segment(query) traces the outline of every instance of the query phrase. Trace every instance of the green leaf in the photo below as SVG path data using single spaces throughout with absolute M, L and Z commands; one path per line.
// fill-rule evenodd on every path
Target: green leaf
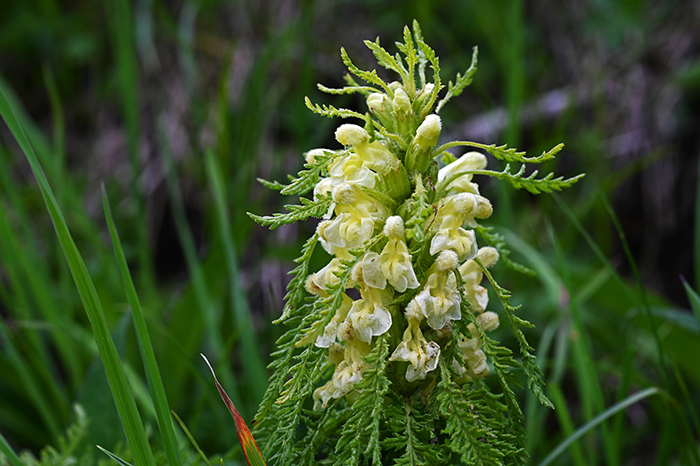
M 549 193 L 569 187 L 585 176 L 583 173 L 565 180 L 562 176 L 553 179 L 554 173 L 551 172 L 542 178 L 536 178 L 538 171 L 534 171 L 528 176 L 524 178 L 525 169 L 525 165 L 522 165 L 519 171 L 515 173 L 510 173 L 510 165 L 508 164 L 502 172 L 498 172 L 489 170 L 475 170 L 468 173 L 485 175 L 508 181 L 515 189 L 524 189 L 534 194 Z
M 479 148 L 487 152 L 500 160 L 508 162 L 533 163 L 541 163 L 546 161 L 555 159 L 557 154 L 563 149 L 564 145 L 563 143 L 558 144 L 548 151 L 544 151 L 541 155 L 533 157 L 526 157 L 526 153 L 522 151 L 518 152 L 516 148 L 508 148 L 507 145 L 496 146 L 495 144 L 487 145 L 470 141 L 453 141 L 445 144 L 435 149 L 434 154 L 439 155 L 444 151 L 454 147 L 463 146 Z
M 700 297 L 695 290 L 693 290 L 684 277 L 681 277 L 688 299 L 695 314 L 698 322 L 698 326 L 700 329 Z
M 348 86 L 341 88 L 329 88 L 321 84 L 317 84 L 317 88 L 321 91 L 325 93 L 336 95 L 348 94 L 359 93 L 364 95 L 368 95 L 372 93 L 378 93 L 383 92 L 373 87 L 354 85 Z
M 158 425 L 169 465 L 176 466 L 181 464 L 178 446 L 167 398 L 146 323 L 143 311 L 132 279 L 115 224 L 107 195 L 103 184 L 102 189 L 103 208 L 116 258 L 121 275 L 124 288 L 131 310 L 132 318 L 136 332 L 139 348 L 154 405 Z
M 9 444 L 1 432 L 0 435 L 0 452 L 11 462 L 12 466 L 25 466 Z
M 108 456 L 108 457 L 116 462 L 121 466 L 132 466 L 132 465 L 119 457 L 111 452 L 107 450 L 99 445 L 96 445 L 96 447 Z
M 385 82 L 377 75 L 376 70 L 369 72 L 361 70 L 355 66 L 352 62 L 345 49 L 341 47 L 341 55 L 343 62 L 350 72 L 367 83 L 376 85 L 382 88 L 387 95 L 393 98 L 393 92 Z
M 103 362 L 110 387 L 136 466 L 151 465 L 155 463 L 134 398 L 108 327 L 104 312 L 93 282 L 78 249 L 73 240 L 64 217 L 47 179 L 32 148 L 16 118 L 5 96 L 4 90 L 0 87 L 0 113 L 23 151 L 35 176 L 59 241 L 92 327 L 94 336 Z
M 596 417 L 578 429 L 570 436 L 554 449 L 538 466 L 546 466 L 550 464 L 573 443 L 588 432 L 615 414 L 640 401 L 653 395 L 664 392 L 657 387 L 651 387 L 629 396 L 618 403 L 612 406 Z
M 325 151 L 325 156 L 315 155 L 316 160 L 312 163 L 308 163 L 303 166 L 307 169 L 299 171 L 298 177 L 292 179 L 290 184 L 286 186 L 281 190 L 281 194 L 286 195 L 302 195 L 313 189 L 320 180 L 322 175 L 327 172 L 329 165 L 338 157 L 334 151 Z
M 397 62 L 396 58 L 389 54 L 379 43 L 379 38 L 374 42 L 365 39 L 364 43 L 373 53 L 376 58 L 377 58 L 378 64 L 390 70 L 394 71 L 401 76 L 401 78 L 404 82 L 408 82 L 408 76 L 405 69 Z
M 305 198 L 300 198 L 301 205 L 287 205 L 283 206 L 290 212 L 287 214 L 276 213 L 271 216 L 259 216 L 248 212 L 247 214 L 255 221 L 274 230 L 280 226 L 289 224 L 304 220 L 310 217 L 320 218 L 324 216 L 328 211 L 333 202 L 332 197 L 321 197 L 316 202 Z
M 448 83 L 448 90 L 444 98 L 437 105 L 435 112 L 439 113 L 440 109 L 453 97 L 460 95 L 465 88 L 470 85 L 477 70 L 478 56 L 478 47 L 474 47 L 470 67 L 464 72 L 466 73 L 462 76 L 459 72 L 456 77 L 454 86 L 451 80 Z
M 205 356 L 201 354 L 211 372 L 214 379 L 217 390 L 232 416 L 234 420 L 239 441 L 243 449 L 247 461 L 250 466 L 266 466 L 264 459 L 248 427 L 233 403 L 219 382 L 211 365 Z
M 328 118 L 333 118 L 337 117 L 344 118 L 357 118 L 366 122 L 367 118 L 365 115 L 348 109 L 339 109 L 331 105 L 325 105 L 313 104 L 309 98 L 305 96 L 305 105 L 313 112 Z

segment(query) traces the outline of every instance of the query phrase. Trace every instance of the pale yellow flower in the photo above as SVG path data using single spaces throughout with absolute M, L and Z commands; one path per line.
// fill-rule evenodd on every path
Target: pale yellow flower
M 359 188 L 349 183 L 342 183 L 333 189 L 334 211 L 337 217 L 319 223 L 317 228 L 322 246 L 331 254 L 336 254 L 338 250 L 345 250 L 362 246 L 373 234 L 376 222 L 383 222 L 387 216 L 388 210 L 384 205 L 368 196 Z
M 369 365 L 362 359 L 370 353 L 370 346 L 362 342 L 357 341 L 346 344 L 343 360 L 339 362 L 330 381 L 315 390 L 313 394 L 314 404 L 314 409 L 318 409 L 325 408 L 330 400 L 339 398 L 352 391 L 356 383 L 361 380 Z
M 399 168 L 400 162 L 396 156 L 385 146 L 379 141 L 370 142 L 370 137 L 366 130 L 358 125 L 350 124 L 342 124 L 336 131 L 336 140 L 346 146 L 351 146 L 355 152 L 364 162 L 368 167 L 377 172 L 384 175 Z
M 438 184 L 437 188 L 447 189 L 446 196 L 450 196 L 460 193 L 468 193 L 479 194 L 478 184 L 472 182 L 473 174 L 469 173 L 464 174 L 455 178 L 459 173 L 477 170 L 481 170 L 485 168 L 487 164 L 486 158 L 483 154 L 476 152 L 468 152 L 455 161 L 441 168 L 438 173 Z
M 475 218 L 481 219 L 488 218 L 492 212 L 492 207 L 490 201 L 482 196 L 466 192 L 468 193 L 461 193 L 445 198 L 438 210 L 435 221 L 436 229 L 455 229 L 461 227 L 465 224 L 471 227 L 476 227 Z
M 320 347 L 327 348 L 336 341 L 338 333 L 338 326 L 346 319 L 349 312 L 352 307 L 354 300 L 344 293 L 341 305 L 337 310 L 334 316 L 324 329 L 324 333 L 316 338 L 315 346 Z
M 439 138 L 442 126 L 441 120 L 439 116 L 435 114 L 431 114 L 426 117 L 416 131 L 416 134 L 414 138 L 413 143 L 418 151 L 425 151 L 430 149 L 435 146 Z
M 449 249 L 441 252 L 434 264 L 428 271 L 429 275 L 425 286 L 414 299 L 422 313 L 426 317 L 428 325 L 435 330 L 443 328 L 449 321 L 461 319 L 460 298 L 459 294 L 456 290 L 456 282 L 454 271 L 458 264 L 457 254 Z
M 423 379 L 427 376 L 427 373 L 436 369 L 440 354 L 440 346 L 435 342 L 426 340 L 420 328 L 420 324 L 422 317 L 416 303 L 413 300 L 408 306 L 406 311 L 408 326 L 404 332 L 402 341 L 394 351 L 389 359 L 391 361 L 404 361 L 410 363 L 405 375 L 406 380 L 410 382 Z
M 384 233 L 388 239 L 387 243 L 379 256 L 379 266 L 384 276 L 396 291 L 403 292 L 408 288 L 417 288 L 420 284 L 417 279 L 411 263 L 411 257 L 404 239 L 404 230 L 403 221 L 400 216 L 392 216 L 387 219 L 384 228 Z
M 360 288 L 361 298 L 353 302 L 352 306 L 348 313 L 347 317 L 338 332 L 341 339 L 347 338 L 351 340 L 358 339 L 369 344 L 373 336 L 378 336 L 388 331 L 392 323 L 392 318 L 386 304 L 392 299 L 390 294 L 382 290 L 362 285 Z
M 464 287 L 466 296 L 470 303 L 472 312 L 476 313 L 483 312 L 488 304 L 488 294 L 487 289 L 480 285 L 483 278 L 483 271 L 477 262 L 473 260 L 468 260 L 459 267 L 460 275 L 465 283 Z M 484 247 L 479 249 L 477 256 L 485 267 L 491 267 L 498 261 L 498 251 L 492 247 Z
M 439 229 L 436 233 L 431 241 L 430 250 L 430 254 L 434 255 L 443 250 L 452 250 L 457 254 L 460 261 L 473 258 L 476 253 L 477 245 L 475 235 L 473 230 L 466 230 L 461 227 L 451 229 Z
M 459 368 L 459 372 L 461 373 L 460 382 L 465 382 L 480 378 L 486 377 L 489 372 L 486 356 L 482 349 L 482 341 L 475 326 L 472 322 L 468 327 L 472 337 L 470 338 L 462 335 L 460 339 L 459 346 L 463 353 L 464 359 L 469 369 Z M 491 331 L 498 327 L 499 321 L 497 314 L 489 311 L 481 314 L 476 317 L 477 321 L 484 332 Z M 452 366 L 457 368 L 459 366 Z
M 375 187 L 376 174 L 365 165 L 363 159 L 356 154 L 352 153 L 338 158 L 334 163 L 329 166 L 329 173 L 334 182 L 334 186 L 344 182 L 360 185 L 371 189 Z

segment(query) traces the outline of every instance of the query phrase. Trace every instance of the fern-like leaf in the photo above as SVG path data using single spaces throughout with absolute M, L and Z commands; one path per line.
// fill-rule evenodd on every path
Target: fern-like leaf
M 553 405 L 544 393 L 544 378 L 541 370 L 535 361 L 534 350 L 527 340 L 522 330 L 524 328 L 530 328 L 534 326 L 530 322 L 515 315 L 515 313 L 521 307 L 511 305 L 510 300 L 511 293 L 507 290 L 496 283 L 492 275 L 477 258 L 476 260 L 479 264 L 483 272 L 493 287 L 501 303 L 511 328 L 513 334 L 518 342 L 522 359 L 521 365 L 526 376 L 527 383 L 528 387 L 543 405 L 553 408 Z
M 331 197 L 321 197 L 315 201 L 304 198 L 300 198 L 301 205 L 285 205 L 284 208 L 290 212 L 286 214 L 276 213 L 271 216 L 260 216 L 248 212 L 247 214 L 255 221 L 274 230 L 280 226 L 289 224 L 304 220 L 310 217 L 320 218 L 324 216 L 328 211 L 333 201 Z
M 377 74 L 376 70 L 372 70 L 371 72 L 360 70 L 351 60 L 344 48 L 341 48 L 341 57 L 344 63 L 350 72 L 367 83 L 381 87 L 389 96 L 393 96 L 393 91 L 389 87 Z
M 524 189 L 534 194 L 549 193 L 569 187 L 586 175 L 583 173 L 565 180 L 562 176 L 555 178 L 553 173 L 548 174 L 542 178 L 536 178 L 538 171 L 533 171 L 529 176 L 525 177 L 525 165 L 521 166 L 520 170 L 512 174 L 508 163 L 502 172 L 498 172 L 489 170 L 477 170 L 471 171 L 468 173 L 485 175 L 505 180 L 511 184 L 515 189 Z
M 305 288 L 305 281 L 309 271 L 309 263 L 314 250 L 318 242 L 318 232 L 315 232 L 305 243 L 302 248 L 301 256 L 294 261 L 299 265 L 288 273 L 294 276 L 287 287 L 287 293 L 285 297 L 285 305 L 281 317 L 272 322 L 276 324 L 286 321 L 292 312 L 302 306 L 304 299 L 307 295 Z
M 440 413 L 446 420 L 443 432 L 448 436 L 446 442 L 451 451 L 458 454 L 462 463 L 472 465 L 501 465 L 504 452 L 498 447 L 502 446 L 495 434 L 499 429 L 491 429 L 490 423 L 499 422 L 498 417 L 487 405 L 481 403 L 477 396 L 466 397 L 464 391 L 468 388 L 458 386 L 452 381 L 452 377 L 445 361 L 441 359 L 438 366 L 440 371 L 437 398 Z
M 454 147 L 463 146 L 478 148 L 484 150 L 498 159 L 508 162 L 533 163 L 541 163 L 556 158 L 556 156 L 564 147 L 563 143 L 558 144 L 548 151 L 544 151 L 541 155 L 532 157 L 527 157 L 524 151 L 519 151 L 515 148 L 508 148 L 507 145 L 496 146 L 495 144 L 488 145 L 470 141 L 454 141 L 443 144 L 433 152 L 438 155 L 444 151 Z
M 386 334 L 377 338 L 371 352 L 364 360 L 372 367 L 364 373 L 362 380 L 355 387 L 359 394 L 352 407 L 352 414 L 344 426 L 336 446 L 336 454 L 333 465 L 340 466 L 365 464 L 361 460 L 362 456 L 370 458 L 372 466 L 381 466 L 381 458 L 380 429 L 385 417 L 385 396 L 389 388 L 390 383 L 385 374 L 385 370 L 389 348 Z
M 305 169 L 299 172 L 298 177 L 292 179 L 290 184 L 286 186 L 281 190 L 281 194 L 286 195 L 302 195 L 313 189 L 319 181 L 322 175 L 327 172 L 329 164 L 336 158 L 336 154 L 332 151 L 325 151 L 325 155 L 316 155 L 314 163 L 308 163 L 304 165 Z
M 459 72 L 456 77 L 455 84 L 450 81 L 448 83 L 448 90 L 444 98 L 437 105 L 435 112 L 438 113 L 445 104 L 453 97 L 460 95 L 465 88 L 470 85 L 477 70 L 478 56 L 478 48 L 474 46 L 470 67 L 464 72 L 466 73 L 462 76 Z
M 374 42 L 365 39 L 364 43 L 373 53 L 377 60 L 379 65 L 383 66 L 385 68 L 393 71 L 400 75 L 405 83 L 408 79 L 405 68 L 401 65 L 399 63 L 396 58 L 387 52 L 379 43 L 379 38 Z
M 355 83 L 355 85 L 352 85 L 341 88 L 329 88 L 321 84 L 317 84 L 317 88 L 321 91 L 328 94 L 336 95 L 347 94 L 360 93 L 364 95 L 368 95 L 372 93 L 377 93 L 382 92 L 374 87 L 364 86 L 360 86 Z
M 328 118 L 333 118 L 337 117 L 342 118 L 357 118 L 366 122 L 367 118 L 366 115 L 347 109 L 339 109 L 331 105 L 325 105 L 313 104 L 309 98 L 305 96 L 305 105 L 313 112 Z
M 487 243 L 488 245 L 497 249 L 499 256 L 499 262 L 504 264 L 511 269 L 526 275 L 533 276 L 537 275 L 535 271 L 521 264 L 514 261 L 510 258 L 511 251 L 508 247 L 504 237 L 500 234 L 494 231 L 493 227 L 486 227 L 479 225 L 474 229 Z

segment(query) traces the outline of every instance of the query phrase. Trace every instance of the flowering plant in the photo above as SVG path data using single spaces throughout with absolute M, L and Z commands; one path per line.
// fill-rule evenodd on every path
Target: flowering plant
M 526 458 L 521 410 L 512 387 L 518 384 L 513 370 L 522 368 L 529 388 L 543 404 L 552 406 L 543 392 L 543 376 L 522 330 L 533 325 L 516 314 L 518 307 L 510 304 L 510 292 L 498 285 L 488 269 L 500 261 L 511 267 L 523 269 L 511 261 L 502 237 L 478 222 L 492 215 L 492 204 L 480 191 L 473 175 L 491 176 L 536 194 L 568 187 L 581 177 L 563 178 L 524 176 L 525 163 L 539 163 L 553 158 L 563 148 L 561 144 L 535 158 L 505 147 L 460 140 L 438 145 L 442 124 L 437 112 L 471 83 L 477 65 L 477 49 L 466 72 L 447 84 L 444 97 L 438 58 L 424 40 L 416 22 L 412 32 L 406 27 L 396 55 L 391 55 L 377 42 L 365 41 L 381 65 L 401 78 L 388 84 L 375 72 L 360 71 L 341 48 L 341 56 L 350 72 L 342 89 L 318 88 L 330 94 L 363 94 L 369 110 L 366 114 L 305 101 L 311 110 L 326 117 L 356 118 L 361 124 L 341 124 L 334 133 L 340 149 L 314 149 L 305 154 L 305 168 L 288 184 L 262 181 L 285 195 L 313 196 L 300 198 L 301 204 L 286 206 L 288 213 L 250 217 L 272 228 L 313 217 L 323 219 L 303 247 L 290 283 L 281 321 L 289 326 L 272 357 L 273 376 L 255 420 L 255 430 L 266 457 L 274 464 L 451 464 L 458 459 L 466 464 L 520 463 Z M 498 327 L 500 318 L 507 321 L 519 345 L 521 360 L 486 334 Z M 481 150 L 506 163 L 504 171 L 486 170 L 487 158 L 482 152 L 468 152 L 456 158 L 449 150 L 461 146 Z M 321 270 L 310 270 L 310 257 L 319 246 L 333 257 Z M 481 282 L 485 275 L 503 307 L 501 316 L 488 308 L 489 297 Z M 498 387 L 497 394 L 482 380 L 493 370 Z M 520 171 L 512 172 L 509 163 L 524 163 Z M 427 79 L 428 66 L 432 71 L 432 82 Z

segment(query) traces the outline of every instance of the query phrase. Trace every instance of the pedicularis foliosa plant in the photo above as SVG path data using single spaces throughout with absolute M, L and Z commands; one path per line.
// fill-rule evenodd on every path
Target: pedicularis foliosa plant
M 499 261 L 522 271 L 523 267 L 510 260 L 503 237 L 479 223 L 491 216 L 493 207 L 473 180 L 474 175 L 490 176 L 536 194 L 568 187 L 580 178 L 524 176 L 525 163 L 538 163 L 553 159 L 563 145 L 532 158 L 511 148 L 459 140 L 438 145 L 442 124 L 438 111 L 470 84 L 476 71 L 477 53 L 475 48 L 470 67 L 444 88 L 436 55 L 424 41 L 417 22 L 412 29 L 404 28 L 404 43 L 396 43 L 399 53 L 391 55 L 377 42 L 365 41 L 381 66 L 398 75 L 399 80 L 387 83 L 376 72 L 357 69 L 343 48 L 340 55 L 350 72 L 342 89 L 318 88 L 330 94 L 362 94 L 366 99 L 367 113 L 305 102 L 311 111 L 330 118 L 356 119 L 360 124 L 341 124 L 334 134 L 340 148 L 309 150 L 303 170 L 286 185 L 260 180 L 285 195 L 301 195 L 299 205 L 286 205 L 287 213 L 252 217 L 270 229 L 312 217 L 321 219 L 313 236 L 304 244 L 289 286 L 281 321 L 290 328 L 278 341 L 270 368 L 275 370 L 255 420 L 255 433 L 269 463 L 277 465 L 371 465 L 518 464 L 526 460 L 523 414 L 513 389 L 519 386 L 516 371 L 522 370 L 529 388 L 544 405 L 552 406 L 543 392 L 543 377 L 522 329 L 533 327 L 510 302 L 511 293 L 496 283 L 489 269 Z M 519 346 L 519 357 L 488 335 L 506 320 Z M 484 153 L 469 151 L 458 157 L 448 150 L 459 147 L 478 149 L 507 163 L 502 171 L 488 170 Z M 319 246 L 332 256 L 325 268 L 310 270 L 310 258 Z M 494 311 L 481 281 L 489 281 L 501 305 Z M 522 168 L 512 172 L 510 163 L 522 164 Z

